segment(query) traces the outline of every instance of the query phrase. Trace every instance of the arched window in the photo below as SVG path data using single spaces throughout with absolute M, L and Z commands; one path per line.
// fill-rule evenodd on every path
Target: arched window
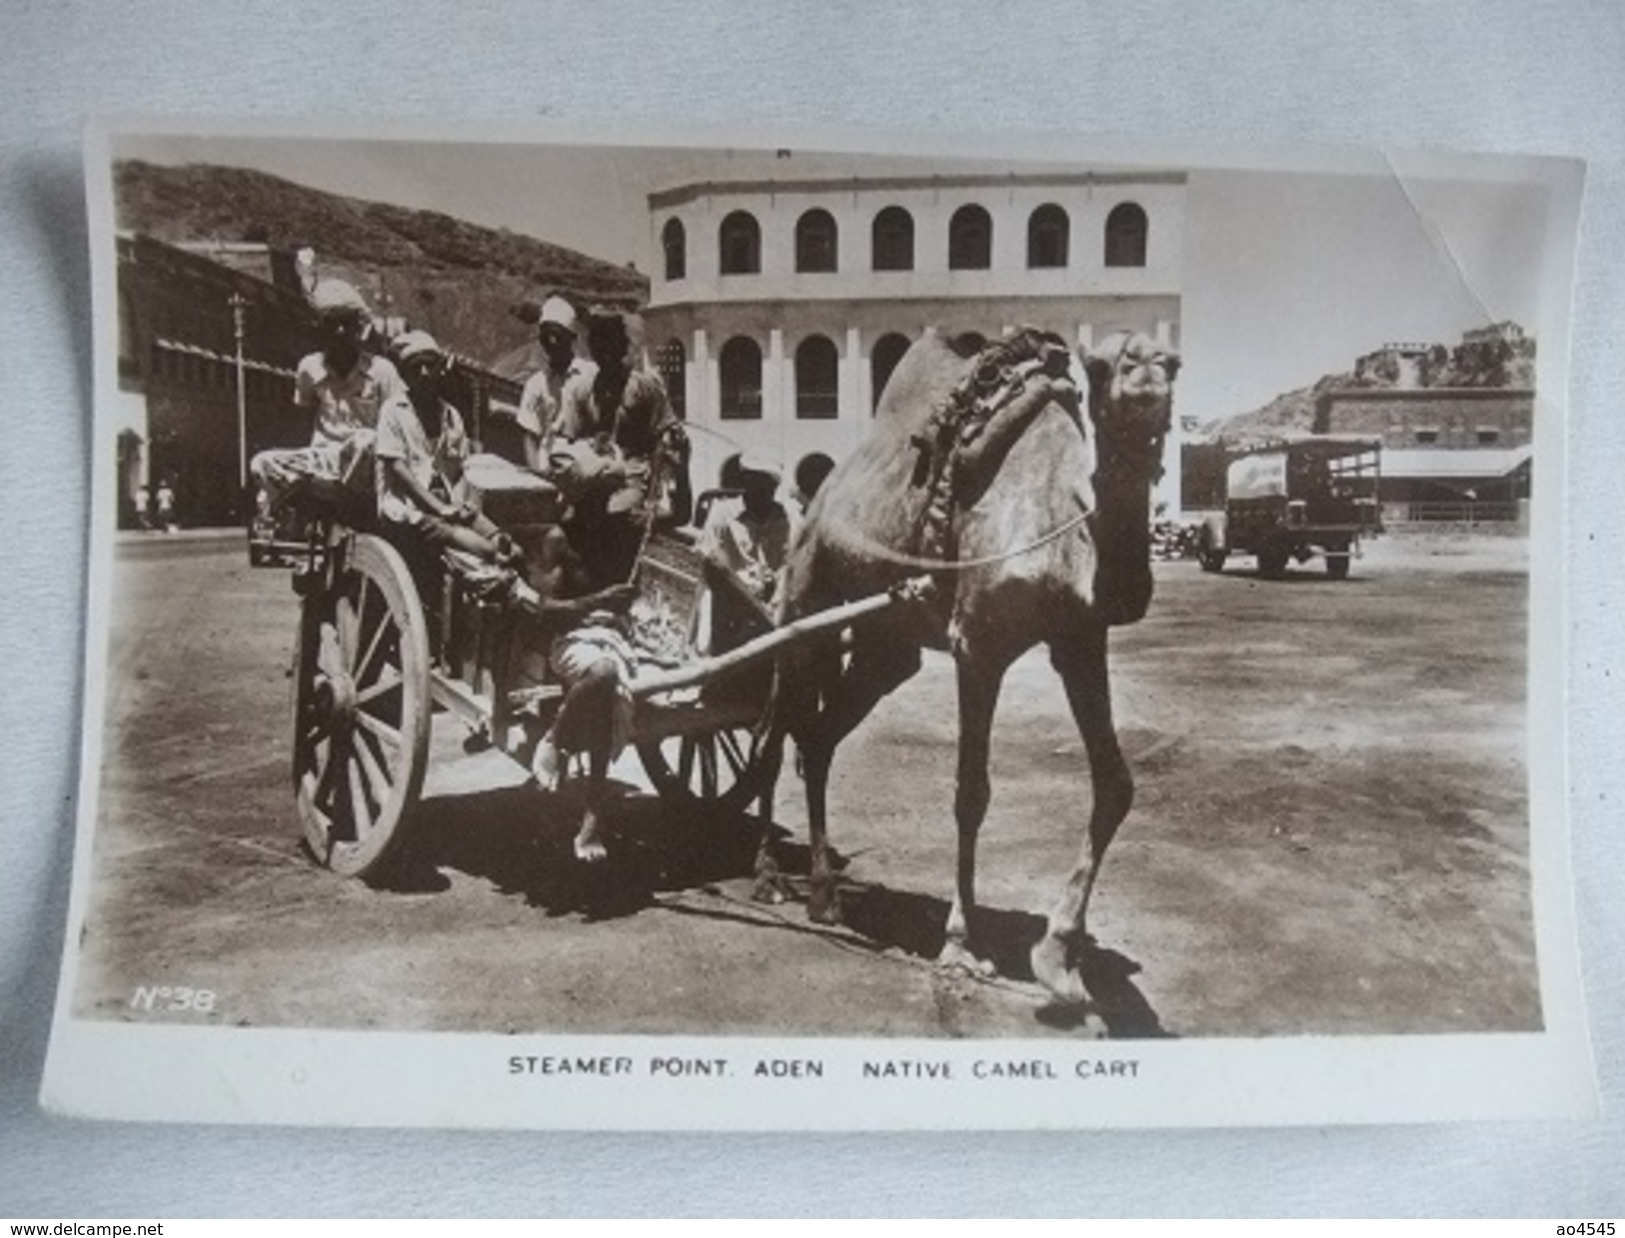
M 797 272 L 833 272 L 837 270 L 837 224 L 830 212 L 820 209 L 812 209 L 803 214 L 797 222 L 795 238 L 795 268 Z
M 664 255 L 665 279 L 671 281 L 684 279 L 686 275 L 686 239 L 684 226 L 678 218 L 671 218 L 662 229 L 662 244 Z
M 986 269 L 991 266 L 992 221 L 987 211 L 978 205 L 968 204 L 955 212 L 949 222 L 949 268 L 953 270 Z
M 656 351 L 656 367 L 665 387 L 671 408 L 678 417 L 686 420 L 686 351 L 682 342 L 674 338 L 661 345 Z
M 1105 265 L 1109 267 L 1142 267 L 1146 265 L 1148 222 L 1145 211 L 1135 203 L 1125 202 L 1114 208 L 1108 216 L 1105 228 Z
M 888 333 L 876 341 L 871 353 L 871 384 L 873 409 L 877 409 L 886 385 L 896 367 L 910 346 L 910 341 L 906 336 L 896 333 Z
M 731 420 L 754 420 L 762 417 L 762 353 L 759 345 L 750 337 L 738 336 L 730 339 L 724 344 L 719 357 L 719 374 L 721 390 L 720 417 Z
M 1031 213 L 1028 224 L 1027 261 L 1029 268 L 1063 268 L 1067 266 L 1069 255 L 1069 219 L 1064 209 L 1053 203 L 1040 206 Z
M 819 335 L 808 336 L 797 348 L 794 359 L 795 371 L 796 415 L 798 419 L 835 419 L 838 415 L 838 356 L 836 346 L 829 338 Z
M 725 275 L 734 274 L 756 274 L 760 272 L 760 228 L 755 218 L 746 211 L 735 211 L 724 218 L 719 228 L 720 273 Z
M 914 222 L 909 212 L 900 206 L 889 206 L 876 214 L 872 227 L 873 269 L 877 271 L 906 271 L 914 268 Z

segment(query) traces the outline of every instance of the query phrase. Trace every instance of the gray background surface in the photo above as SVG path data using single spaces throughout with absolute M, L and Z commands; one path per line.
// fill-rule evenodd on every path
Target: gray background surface
M 1514 1214 L 1586 1219 L 1625 1211 L 1625 845 L 1617 819 L 1625 791 L 1619 531 L 1625 527 L 1619 426 L 1625 375 L 1619 327 L 1625 290 L 1625 11 L 1610 0 L 1565 3 L 1172 5 L 700 4 L 445 5 L 297 0 L 232 8 L 150 1 L 142 5 L 10 4 L 0 19 L 0 374 L 0 521 L 5 569 L 0 599 L 0 1063 L 0 1215 L 53 1220 L 103 1215 L 847 1213 L 1324 1214 Z M 88 112 L 611 120 L 728 124 L 1088 131 L 1235 142 L 1301 140 L 1579 155 L 1590 161 L 1573 334 L 1567 619 L 1576 901 L 1605 1115 L 1597 1122 L 1342 1130 L 844 1137 L 611 1136 L 129 1127 L 45 1120 L 34 1106 L 63 932 L 76 780 L 90 439 L 90 319 L 79 124 Z

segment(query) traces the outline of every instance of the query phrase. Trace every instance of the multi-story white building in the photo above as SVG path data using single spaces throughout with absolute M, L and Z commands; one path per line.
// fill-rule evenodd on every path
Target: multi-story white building
M 693 430 L 696 484 L 713 484 L 721 461 L 738 450 L 779 460 L 788 469 L 813 451 L 839 459 L 860 442 L 887 378 L 909 344 L 928 327 L 992 337 L 1010 326 L 1035 324 L 1086 347 L 1119 328 L 1142 330 L 1177 348 L 1179 340 L 1186 178 L 1183 172 L 1081 173 L 959 175 L 691 183 L 654 192 L 649 199 L 654 260 L 644 342 Z M 1169 444 L 1164 492 L 1177 509 L 1179 451 L 1175 433 Z

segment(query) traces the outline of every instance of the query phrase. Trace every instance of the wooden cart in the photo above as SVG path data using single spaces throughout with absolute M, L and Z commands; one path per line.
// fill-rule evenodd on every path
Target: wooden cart
M 364 878 L 379 874 L 398 853 L 419 802 L 428 762 L 431 717 L 437 710 L 457 716 L 477 735 L 522 761 L 550 722 L 564 691 L 546 676 L 544 642 L 532 618 L 488 577 L 444 565 L 415 563 L 370 523 L 362 505 L 333 491 L 306 499 L 316 512 L 310 544 L 292 578 L 301 603 L 293 677 L 293 785 L 304 838 L 315 859 L 340 874 Z M 634 681 L 633 741 L 651 784 L 664 800 L 687 807 L 702 803 L 722 812 L 743 811 L 768 788 L 763 749 L 771 702 L 772 656 L 784 643 L 843 626 L 891 605 L 899 594 L 881 594 L 775 630 L 761 611 L 734 604 L 681 532 L 651 536 L 639 561 L 632 617 L 636 646 L 649 656 Z

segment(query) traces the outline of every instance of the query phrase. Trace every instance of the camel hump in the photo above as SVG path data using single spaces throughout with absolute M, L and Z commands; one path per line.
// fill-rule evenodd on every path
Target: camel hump
M 977 352 L 965 353 L 948 337 L 935 328 L 927 328 L 900 359 L 886 385 L 876 411 L 876 421 L 886 422 L 901 417 L 921 422 L 936 408 L 942 404 L 973 368 Z
M 927 328 L 900 360 L 891 377 L 877 409 L 877 419 L 885 419 L 902 414 L 921 421 L 958 394 L 963 399 L 985 394 L 1000 384 L 1017 367 L 1034 367 L 1059 380 L 1068 375 L 1072 352 L 1062 337 L 1033 327 L 1019 327 L 990 342 L 975 333 L 948 334 L 935 327 Z

